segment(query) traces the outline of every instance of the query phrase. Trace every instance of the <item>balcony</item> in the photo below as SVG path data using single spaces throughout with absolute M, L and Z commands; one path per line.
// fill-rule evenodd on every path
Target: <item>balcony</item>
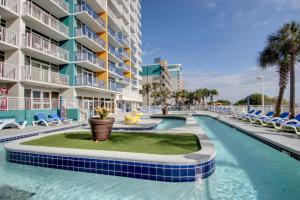
M 34 4 L 30 2 L 24 2 L 23 5 L 23 17 L 26 21 L 26 25 L 27 25 L 32 28 L 58 41 L 67 40 L 68 38 L 69 32 L 69 28 L 54 17 L 44 11 L 40 8 Z
M 14 50 L 18 49 L 18 40 L 17 33 L 6 28 L 2 27 L 0 27 L 0 49 L 1 51 Z
M 88 28 L 85 26 L 78 28 L 75 29 L 75 37 L 76 41 L 77 41 L 83 45 L 96 52 L 106 51 L 105 50 L 105 42 L 101 39 L 99 35 L 92 31 Z
M 115 32 L 109 27 L 108 29 L 109 43 L 111 45 L 118 48 L 122 47 L 122 39 L 121 39 L 119 34 Z
M 119 33 L 120 32 L 122 31 L 121 26 L 122 28 L 121 23 L 122 19 L 117 17 L 114 13 L 109 7 L 108 9 L 108 17 L 110 26 L 112 26 L 116 31 L 117 29 Z
M 109 3 L 111 10 L 112 8 L 112 11 L 117 15 L 115 16 L 121 17 L 122 15 L 121 10 L 122 12 L 122 7 L 117 0 L 111 0 L 107 2 Z
M 77 76 L 76 77 L 76 88 L 81 89 L 97 92 L 102 91 L 107 91 L 105 82 L 101 80 L 98 80 L 96 77 L 92 76 L 83 75 L 79 75 Z
M 114 64 L 110 63 L 109 66 L 110 77 L 115 78 L 122 78 L 124 77 L 123 72 L 121 69 L 117 68 Z
M 106 31 L 105 30 L 106 25 L 105 23 L 101 18 L 98 13 L 95 12 L 90 6 L 85 3 L 79 5 L 75 5 L 75 11 L 74 15 L 83 23 L 87 25 L 92 31 L 97 33 Z
M 18 80 L 18 75 L 19 67 L 15 65 L 10 64 L 2 62 L 0 62 L 0 82 L 17 82 Z
M 8 20 L 13 18 L 17 18 L 19 14 L 19 0 L 1 0 L 0 3 L 0 8 L 1 18 Z
M 129 48 L 130 47 L 130 43 L 128 39 L 129 38 L 123 38 L 123 40 L 122 40 L 124 48 Z
M 106 6 L 106 1 L 102 0 L 85 0 L 86 3 L 98 13 L 102 13 L 103 12 L 107 9 Z
M 50 11 L 55 16 L 59 18 L 64 17 L 68 15 L 69 15 L 69 5 L 67 1 L 65 0 L 47 0 L 49 1 L 41 0 L 31 0 L 40 6 Z
M 109 90 L 114 91 L 120 93 L 118 92 L 122 92 L 123 86 L 120 84 L 114 81 L 110 80 L 109 81 Z
M 26 83 L 33 85 L 39 84 L 47 87 L 60 88 L 68 88 L 69 86 L 69 76 L 67 75 L 60 74 L 56 72 L 52 72 L 51 70 L 46 70 L 30 66 L 22 66 L 21 69 L 21 80 Z
M 61 64 L 67 64 L 69 61 L 69 52 L 66 50 L 58 46 L 53 44 L 46 40 L 40 37 L 38 37 L 29 33 L 25 33 L 24 35 L 23 33 L 23 42 L 22 49 L 30 55 L 34 57 L 51 63 L 60 65 Z
M 109 52 L 108 57 L 109 55 L 109 60 L 113 62 L 114 63 L 122 63 L 122 58 L 121 54 L 117 52 L 115 48 L 111 46 L 109 46 Z
M 130 56 L 128 52 L 127 51 L 123 51 L 121 55 L 122 55 L 122 59 L 125 60 L 130 60 Z
M 125 63 L 120 63 L 119 66 L 124 72 L 130 72 L 130 66 Z
M 138 83 L 137 85 L 137 80 L 131 80 L 132 87 L 135 88 L 139 88 L 137 87 Z
M 88 52 L 79 51 L 75 52 L 75 57 L 76 63 L 77 65 L 95 72 L 104 71 L 105 71 L 105 62 L 99 58 L 94 54 L 89 52 Z

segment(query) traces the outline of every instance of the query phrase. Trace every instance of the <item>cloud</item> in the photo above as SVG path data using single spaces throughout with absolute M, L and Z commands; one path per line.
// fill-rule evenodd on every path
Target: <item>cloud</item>
M 257 27 L 264 26 L 271 23 L 273 21 L 271 19 L 267 19 L 263 21 L 258 21 L 254 23 L 253 24 L 254 27 Z
M 219 93 L 219 98 L 227 99 L 234 102 L 240 99 L 245 97 L 250 94 L 257 92 L 261 92 L 261 88 L 260 83 L 256 78 L 261 75 L 264 76 L 264 87 L 266 95 L 271 96 L 277 96 L 278 90 L 278 78 L 279 76 L 275 69 L 260 70 L 258 67 L 253 66 L 248 68 L 241 72 L 237 73 L 230 73 L 226 74 L 218 72 L 194 71 L 185 73 L 185 84 L 187 89 L 192 90 L 200 88 L 214 88 L 218 89 Z M 296 77 L 299 81 L 300 77 L 300 67 L 298 66 Z M 300 94 L 299 91 L 296 95 L 296 101 L 300 103 Z M 284 96 L 288 99 L 289 89 L 287 88 Z M 300 88 L 300 81 L 296 82 L 296 88 Z
M 211 9 L 215 8 L 222 0 L 201 0 L 201 5 L 207 7 L 205 8 Z

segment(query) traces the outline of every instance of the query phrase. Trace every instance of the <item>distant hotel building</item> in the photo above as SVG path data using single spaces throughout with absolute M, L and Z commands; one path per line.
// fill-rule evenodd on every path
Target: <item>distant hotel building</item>
M 154 64 L 146 65 L 142 65 L 142 70 L 141 74 L 142 78 L 142 85 L 147 84 L 151 84 L 154 82 L 156 82 L 160 84 L 160 86 L 159 90 L 166 89 L 170 91 L 171 93 L 175 91 L 183 90 L 184 88 L 183 77 L 182 72 L 182 68 L 181 64 L 174 64 L 170 65 L 165 61 L 161 61 L 159 57 L 154 59 Z M 150 100 L 149 104 L 152 105 L 154 104 L 154 98 L 150 96 Z M 143 101 L 143 105 L 145 106 L 147 101 L 145 96 L 144 94 Z M 155 103 L 157 104 L 161 104 L 161 101 L 157 100 L 159 101 Z
M 64 111 L 68 118 L 79 119 L 80 113 L 92 110 L 98 105 L 110 107 L 113 111 L 122 110 L 134 110 L 142 103 L 141 88 L 141 78 L 138 72 L 141 71 L 142 56 L 141 43 L 141 7 L 140 0 L 1 0 L 0 5 L 0 17 L 1 21 L 0 36 L 0 118 L 15 118 L 19 121 L 27 120 L 30 124 L 37 112 L 43 112 L 47 114 Z M 89 115 L 94 115 L 92 111 Z

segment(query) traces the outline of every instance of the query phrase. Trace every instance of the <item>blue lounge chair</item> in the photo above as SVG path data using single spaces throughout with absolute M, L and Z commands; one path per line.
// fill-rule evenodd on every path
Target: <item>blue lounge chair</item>
M 51 118 L 47 118 L 45 114 L 46 113 L 40 112 L 38 113 L 36 113 L 37 120 L 32 122 L 34 126 L 39 125 L 39 124 L 47 126 L 51 125 L 55 125 L 59 123 L 59 122 L 52 119 Z
M 254 120 L 251 120 L 251 123 L 255 123 L 262 124 L 262 121 L 265 120 L 273 118 L 274 113 L 275 112 L 271 111 L 269 112 L 265 115 L 261 116 Z
M 57 113 L 54 113 L 49 115 L 51 120 L 52 118 L 54 121 L 58 121 L 61 125 L 64 121 L 66 119 L 63 117 L 59 117 Z
M 279 128 L 278 129 L 285 131 L 293 131 L 298 135 L 300 135 L 300 114 L 298 114 L 295 118 L 287 121 L 280 125 L 282 126 Z
M 260 110 L 256 111 L 256 112 L 249 115 L 245 118 L 243 119 L 246 121 L 250 121 L 251 123 L 251 120 L 255 120 L 261 116 L 262 112 L 262 110 Z
M 289 118 L 290 113 L 288 112 L 284 112 L 280 114 L 279 117 L 271 118 L 272 119 L 267 119 L 262 121 L 262 125 L 264 126 L 276 128 L 281 126 L 281 124 L 282 124 L 288 120 Z
M 247 113 L 241 113 L 238 118 L 242 120 L 246 118 L 250 115 L 254 113 L 255 112 L 254 108 L 253 110 L 249 110 L 251 111 Z

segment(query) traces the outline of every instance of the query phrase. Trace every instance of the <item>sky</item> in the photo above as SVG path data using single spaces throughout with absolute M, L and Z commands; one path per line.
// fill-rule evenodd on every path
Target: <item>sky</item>
M 278 96 L 278 80 L 279 76 L 275 68 L 264 70 L 259 69 L 257 62 L 258 55 L 266 43 L 266 39 L 268 35 L 278 30 L 283 24 L 292 20 L 300 21 L 300 0 L 142 0 L 142 32 L 143 64 L 152 64 L 154 57 L 160 57 L 168 61 L 168 63 L 178 63 L 182 64 L 186 89 L 193 90 L 199 88 L 216 88 L 219 92 L 218 99 L 227 99 L 233 102 L 255 92 L 261 92 L 260 81 L 255 78 L 262 75 L 264 78 L 264 88 L 266 95 L 273 96 Z M 296 102 L 300 103 L 300 66 L 297 64 L 296 79 Z M 284 96 L 288 99 L 289 95 L 289 89 L 288 87 Z

